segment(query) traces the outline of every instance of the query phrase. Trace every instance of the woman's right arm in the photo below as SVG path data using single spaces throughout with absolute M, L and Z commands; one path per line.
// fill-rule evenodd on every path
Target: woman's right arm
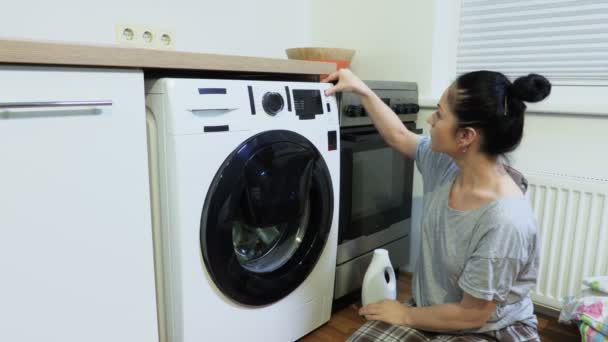
M 410 158 L 415 160 L 417 142 L 419 137 L 418 135 L 408 130 L 391 108 L 387 105 L 362 81 L 348 69 L 340 69 L 327 77 L 323 82 L 338 81 L 336 85 L 326 91 L 326 95 L 331 95 L 336 92 L 347 91 L 356 93 L 361 97 L 361 101 L 372 122 L 388 145 L 389 145 Z

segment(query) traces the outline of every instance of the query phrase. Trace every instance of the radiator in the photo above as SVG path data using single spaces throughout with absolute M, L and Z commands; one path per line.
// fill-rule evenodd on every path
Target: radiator
M 595 275 L 608 275 L 608 179 L 596 179 L 532 172 L 523 172 L 529 181 L 528 196 L 537 219 L 541 242 L 540 266 L 537 285 L 531 294 L 535 304 L 557 310 L 561 309 L 563 296 L 580 294 L 581 280 L 585 277 Z

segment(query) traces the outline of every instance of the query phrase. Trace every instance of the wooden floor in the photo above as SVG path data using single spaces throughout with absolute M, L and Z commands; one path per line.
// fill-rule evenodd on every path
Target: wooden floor
M 323 342 L 344 341 L 357 329 L 366 321 L 357 314 L 358 307 L 354 304 L 343 309 L 333 313 L 329 322 L 302 338 L 300 342 Z M 559 324 L 556 319 L 542 314 L 537 314 L 539 322 L 539 334 L 543 342 L 568 342 L 580 341 L 580 336 L 575 325 L 570 326 Z M 398 286 L 398 300 L 402 302 L 411 297 L 411 274 L 401 273 L 399 277 Z

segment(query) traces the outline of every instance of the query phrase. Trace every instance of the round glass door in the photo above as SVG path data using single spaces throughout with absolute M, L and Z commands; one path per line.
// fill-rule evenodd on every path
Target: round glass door
M 200 236 L 201 250 L 206 267 L 215 283 L 224 294 L 237 302 L 248 305 L 265 305 L 276 301 L 286 296 L 301 284 L 311 272 L 321 255 L 331 228 L 333 213 L 333 189 L 328 169 L 321 155 L 311 142 L 297 133 L 280 130 L 261 133 L 248 139 L 230 154 L 218 171 L 209 189 L 201 217 Z

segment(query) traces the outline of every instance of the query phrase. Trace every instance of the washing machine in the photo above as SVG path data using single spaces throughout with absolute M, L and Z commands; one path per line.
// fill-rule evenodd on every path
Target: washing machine
M 293 341 L 310 332 L 329 320 L 333 295 L 337 242 L 339 186 L 339 135 L 338 110 L 335 98 L 322 93 L 329 85 L 321 83 L 203 79 L 163 79 L 146 81 L 146 94 L 156 268 L 161 340 L 173 342 L 226 341 Z

